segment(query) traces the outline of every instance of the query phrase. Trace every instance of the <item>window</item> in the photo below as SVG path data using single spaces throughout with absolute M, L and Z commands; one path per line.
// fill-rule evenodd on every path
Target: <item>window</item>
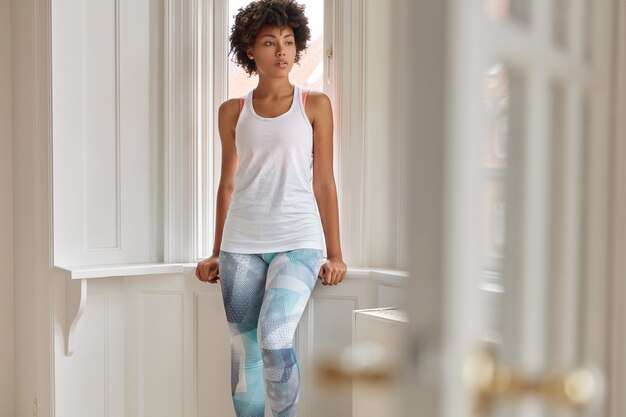
M 247 5 L 252 0 L 202 0 L 199 4 L 197 27 L 197 83 L 198 93 L 196 129 L 196 168 L 194 194 L 194 225 L 191 229 L 194 243 L 194 256 L 198 259 L 210 256 L 213 249 L 215 230 L 214 226 L 216 197 L 221 167 L 221 149 L 217 124 L 217 111 L 222 102 L 229 98 L 241 97 L 257 85 L 258 80 L 256 76 L 250 77 L 230 59 L 228 39 L 235 15 L 240 7 Z M 324 30 L 326 17 L 332 9 L 328 4 L 333 4 L 332 0 L 299 0 L 305 7 L 311 31 L 311 39 L 306 50 L 302 53 L 300 63 L 295 65 L 290 74 L 291 82 L 312 90 L 325 91 L 324 83 L 326 48 L 330 38 L 324 36 Z
M 307 50 L 302 53 L 300 63 L 293 66 L 290 76 L 290 80 L 306 89 L 323 91 L 323 50 L 324 2 L 317 0 L 300 0 L 299 3 L 305 5 L 305 12 L 309 20 L 309 25 L 311 32 L 311 38 Z M 241 97 L 257 85 L 258 77 L 254 76 L 250 77 L 238 66 L 229 59 L 228 75 L 229 79 L 228 98 Z M 228 34 L 234 22 L 234 17 L 240 8 L 249 4 L 252 0 L 229 0 L 229 11 Z

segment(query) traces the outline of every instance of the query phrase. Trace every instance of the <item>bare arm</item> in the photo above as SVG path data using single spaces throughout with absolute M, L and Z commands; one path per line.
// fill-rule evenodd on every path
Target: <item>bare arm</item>
M 217 195 L 214 245 L 212 255 L 219 256 L 225 220 L 231 202 L 238 162 L 235 141 L 235 128 L 239 113 L 239 99 L 232 99 L 223 103 L 220 107 L 218 113 L 218 128 L 220 136 L 222 148 L 222 160 L 220 180 Z
M 331 103 L 328 97 L 322 93 L 311 92 L 307 101 L 307 105 L 313 118 L 313 147 L 314 151 L 313 162 L 313 188 L 325 235 L 328 259 L 343 261 L 340 240 L 338 206 L 337 194 L 333 171 L 333 120 Z

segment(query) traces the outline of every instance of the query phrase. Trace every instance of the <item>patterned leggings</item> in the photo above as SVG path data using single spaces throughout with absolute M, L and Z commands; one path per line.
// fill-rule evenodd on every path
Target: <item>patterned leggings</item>
M 264 417 L 265 391 L 274 417 L 296 417 L 299 396 L 300 376 L 299 364 L 293 346 L 293 341 L 296 329 L 317 279 L 319 270 L 324 262 L 322 249 L 297 249 L 284 252 L 253 254 L 243 254 L 221 251 L 219 257 L 220 284 L 231 338 L 231 392 L 237 417 Z

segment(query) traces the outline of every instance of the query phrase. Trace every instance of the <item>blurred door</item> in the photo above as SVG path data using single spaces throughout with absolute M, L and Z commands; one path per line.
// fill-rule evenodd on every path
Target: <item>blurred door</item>
M 411 166 L 413 227 L 410 245 L 413 252 L 411 320 L 405 416 L 553 416 L 604 415 L 603 382 L 606 369 L 606 332 L 609 228 L 608 215 L 610 93 L 613 2 L 606 0 L 452 0 L 445 2 L 408 2 L 416 44 L 409 54 L 413 68 L 416 106 L 409 121 L 414 149 Z

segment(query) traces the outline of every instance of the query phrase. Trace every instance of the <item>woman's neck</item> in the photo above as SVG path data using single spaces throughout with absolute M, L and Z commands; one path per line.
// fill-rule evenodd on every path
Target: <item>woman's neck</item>
M 278 99 L 293 94 L 293 89 L 296 88 L 292 85 L 287 77 L 281 78 L 267 78 L 259 77 L 259 81 L 257 86 L 254 91 L 254 98 L 271 99 Z

